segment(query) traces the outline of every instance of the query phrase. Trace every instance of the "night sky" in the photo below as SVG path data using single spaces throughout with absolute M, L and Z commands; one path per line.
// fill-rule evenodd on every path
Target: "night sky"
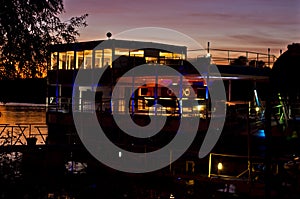
M 205 47 L 209 41 L 212 48 L 220 48 L 257 51 L 267 53 L 267 49 L 270 48 L 272 54 L 279 55 L 279 49 L 286 50 L 288 44 L 300 42 L 300 1 L 294 0 L 191 0 L 167 0 L 163 1 L 159 0 L 146 1 L 140 0 L 105 0 L 64 0 L 66 13 L 61 18 L 66 19 L 72 16 L 78 16 L 85 13 L 90 14 L 87 19 L 88 27 L 80 30 L 79 41 L 106 39 L 105 34 L 109 31 L 113 33 L 113 36 L 121 32 L 136 28 L 147 27 L 156 27 L 172 29 L 187 35 L 195 40 Z

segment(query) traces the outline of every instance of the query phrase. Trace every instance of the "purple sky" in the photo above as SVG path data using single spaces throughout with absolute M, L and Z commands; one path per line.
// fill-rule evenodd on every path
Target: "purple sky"
M 205 47 L 208 41 L 209 41 L 212 48 L 221 48 L 241 50 L 245 49 L 250 50 L 259 51 L 267 53 L 267 48 L 271 48 L 271 53 L 278 55 L 281 48 L 284 52 L 288 44 L 300 42 L 300 1 L 296 0 L 164 0 L 151 0 L 146 1 L 140 0 L 78 0 L 64 0 L 66 13 L 61 17 L 64 19 L 73 16 L 78 16 L 85 13 L 89 14 L 88 20 L 88 27 L 80 30 L 81 35 L 79 38 L 80 41 L 104 39 L 106 32 L 110 31 L 114 35 L 127 30 L 135 28 L 148 27 L 156 27 L 167 28 L 175 30 L 185 34 L 194 39 Z

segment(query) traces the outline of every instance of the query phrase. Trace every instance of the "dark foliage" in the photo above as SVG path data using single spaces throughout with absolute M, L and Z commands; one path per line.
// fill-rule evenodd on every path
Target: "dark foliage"
M 300 44 L 290 44 L 292 45 L 288 45 L 288 50 L 283 53 L 276 61 L 272 69 L 271 79 L 270 79 L 274 94 L 277 95 L 277 93 L 281 93 L 282 97 L 287 98 L 288 96 L 290 103 L 296 102 L 295 101 L 299 100 L 300 92 L 300 80 L 298 70 L 299 65 L 300 67 Z
M 49 45 L 52 44 L 64 42 L 74 42 L 79 34 L 78 28 L 87 26 L 86 20 L 87 14 L 77 17 L 73 17 L 69 20 L 64 22 L 60 20 L 59 15 L 65 12 L 63 2 L 62 0 L 12 0 L 10 1 L 0 0 L 0 53 L 0 78 L 3 79 L 30 78 L 40 77 L 45 73 L 48 54 L 47 50 Z

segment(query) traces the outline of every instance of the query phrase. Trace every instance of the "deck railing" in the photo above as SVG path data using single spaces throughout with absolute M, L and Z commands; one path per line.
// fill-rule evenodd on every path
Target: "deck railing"
M 159 106 L 156 108 L 153 106 L 145 106 L 143 109 L 140 104 L 135 104 L 139 98 L 131 98 L 130 103 L 126 103 L 125 99 L 116 99 L 112 100 L 109 98 L 102 99 L 102 102 L 97 101 L 93 101 L 82 98 L 74 98 L 75 103 L 69 98 L 68 100 L 56 101 L 54 99 L 54 103 L 48 105 L 47 110 L 49 112 L 56 112 L 71 113 L 73 110 L 77 112 L 97 112 L 113 114 L 124 114 L 129 112 L 133 115 L 146 115 L 173 116 L 195 117 L 199 117 L 203 119 L 210 116 L 210 111 L 206 113 L 206 100 L 201 100 L 198 105 L 192 106 L 187 106 L 183 105 L 181 109 L 179 106 L 173 107 L 169 107 Z M 172 103 L 174 99 L 170 99 L 170 103 Z M 126 104 L 131 104 L 127 108 Z M 218 103 L 224 103 L 222 100 Z M 184 99 L 182 103 L 184 104 L 185 100 Z M 194 100 L 198 100 L 195 97 Z M 158 100 L 161 98 L 157 98 Z
M 263 157 L 249 156 L 236 155 L 230 154 L 224 154 L 210 153 L 209 158 L 209 165 L 208 177 L 211 178 L 217 177 L 220 178 L 241 179 L 248 180 L 252 182 L 254 180 L 264 182 L 265 164 Z M 272 167 L 272 171 L 274 175 L 278 174 L 278 163 L 273 162 Z
M 48 135 L 48 128 L 46 124 L 42 123 L 18 123 L 14 124 L 0 124 L 0 146 L 8 146 L 21 145 L 42 144 L 46 144 L 46 140 Z
M 249 51 L 233 50 L 221 49 L 208 48 L 204 49 L 200 49 L 188 50 L 188 54 L 192 54 L 190 60 L 201 59 L 201 58 L 209 56 L 210 57 L 213 64 L 220 65 L 239 65 L 255 67 L 259 68 L 263 67 L 267 67 L 272 68 L 277 58 L 275 55 L 270 54 L 270 50 L 268 48 L 268 53 L 264 53 Z

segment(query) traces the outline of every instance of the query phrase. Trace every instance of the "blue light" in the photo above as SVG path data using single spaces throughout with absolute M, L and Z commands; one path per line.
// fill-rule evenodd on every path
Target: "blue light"
M 209 97 L 209 91 L 207 85 L 206 88 L 206 101 Z
M 260 131 L 259 129 L 255 135 L 258 137 L 265 138 L 265 133 L 263 129 L 260 129 Z
M 258 91 L 254 90 L 255 98 L 258 108 L 260 105 L 260 104 L 257 92 Z

